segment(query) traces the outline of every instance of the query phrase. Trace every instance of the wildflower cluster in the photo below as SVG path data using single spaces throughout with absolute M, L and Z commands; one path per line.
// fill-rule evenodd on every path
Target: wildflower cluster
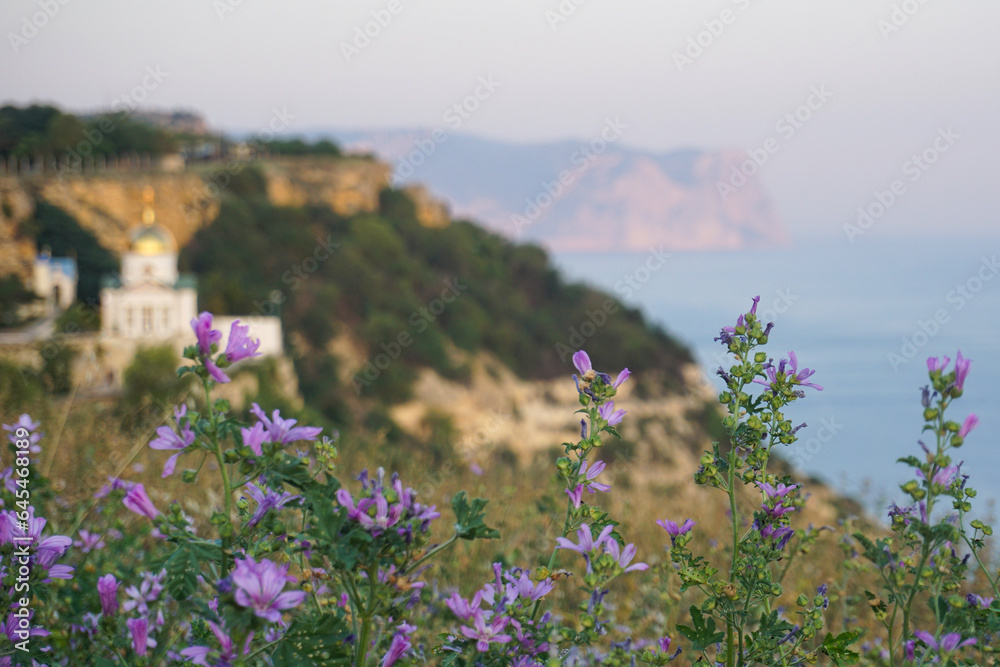
M 888 513 L 892 535 L 874 541 L 859 533 L 854 536 L 863 547 L 865 556 L 875 565 L 884 582 L 882 594 L 866 593 L 877 621 L 885 627 L 891 654 L 903 647 L 906 661 L 922 664 L 934 661 L 949 664 L 984 664 L 992 650 L 989 645 L 1000 630 L 1000 603 L 994 603 L 998 595 L 998 574 L 985 566 L 985 538 L 993 533 L 991 527 L 978 518 L 965 525 L 977 491 L 968 485 L 969 475 L 962 473 L 962 462 L 954 463 L 953 452 L 962 447 L 979 420 L 975 414 L 968 414 L 961 423 L 948 419 L 948 411 L 954 401 L 961 397 L 972 363 L 959 351 L 953 368 L 949 370 L 950 358 L 928 358 L 927 365 L 930 383 L 921 390 L 923 430 L 931 442 L 918 441 L 924 456 L 910 456 L 899 459 L 913 470 L 914 478 L 900 486 L 910 500 L 902 507 L 893 502 Z M 991 594 L 987 597 L 963 592 L 976 572 Z M 931 625 L 919 630 L 915 626 L 915 617 L 924 604 L 932 610 Z
M 802 426 L 794 427 L 783 411 L 795 401 L 805 396 L 803 388 L 823 389 L 809 380 L 815 372 L 800 367 L 795 352 L 777 362 L 758 349 L 767 343 L 773 324 L 762 325 L 756 314 L 759 297 L 755 297 L 751 309 L 738 317 L 736 325 L 724 327 L 717 339 L 735 359 L 731 368 L 717 370 L 726 386 L 719 399 L 729 412 L 723 422 L 728 431 L 728 442 L 717 442 L 701 459 L 701 467 L 695 474 L 695 482 L 724 492 L 729 498 L 731 537 L 728 568 L 722 569 L 691 550 L 693 519 L 679 525 L 671 519 L 657 522 L 668 532 L 671 542 L 669 552 L 684 590 L 696 588 L 705 596 L 702 604 L 690 608 L 692 625 L 679 627 L 700 655 L 697 664 L 782 664 L 814 659 L 821 654 L 841 659 L 847 655 L 846 645 L 858 637 L 848 632 L 838 637 L 830 635 L 817 647 L 811 641 L 823 627 L 824 597 L 799 596 L 796 615 L 781 614 L 777 600 L 784 592 L 782 581 L 788 567 L 778 568 L 778 562 L 789 557 L 788 545 L 797 532 L 790 524 L 793 513 L 805 504 L 801 485 L 767 470 L 773 447 L 792 444 Z M 761 500 L 750 518 L 745 499 L 756 495 Z M 800 530 L 800 539 L 815 539 L 812 535 Z M 756 384 L 765 388 L 760 393 L 750 393 Z
M 795 526 L 807 499 L 801 482 L 769 469 L 774 447 L 795 443 L 798 430 L 784 412 L 809 389 L 821 390 L 793 352 L 776 362 L 762 350 L 773 328 L 758 321 L 755 297 L 752 308 L 718 336 L 735 361 L 720 372 L 727 436 L 701 458 L 694 482 L 726 495 L 732 540 L 720 550 L 698 553 L 707 516 L 660 518 L 668 563 L 642 556 L 600 501 L 621 490 L 600 457 L 606 436 L 617 437 L 627 414 L 615 401 L 631 373 L 626 368 L 615 377 L 596 370 L 584 350 L 573 354 L 580 434 L 554 461 L 560 501 L 551 550 L 532 563 L 510 564 L 524 553 L 500 554 L 478 588 L 442 585 L 430 571 L 435 559 L 457 544 L 500 537 L 486 522 L 486 501 L 458 492 L 449 498 L 454 519 L 441 529 L 441 512 L 394 473 L 366 470 L 345 485 L 337 476 L 337 448 L 321 430 L 253 404 L 245 421 L 211 395 L 234 363 L 255 356 L 259 345 L 237 321 L 223 351 L 209 312 L 191 321 L 196 341 L 184 354 L 191 364 L 179 371 L 200 378 L 204 396 L 177 406 L 148 444 L 165 457 L 161 477 L 179 476 L 187 484 L 208 476 L 219 500 L 202 522 L 154 487 L 114 476 L 80 508 L 60 501 L 36 469 L 42 441 L 39 424 L 24 414 L 6 429 L 14 464 L 0 472 L 0 597 L 5 613 L 0 641 L 0 665 L 194 665 L 220 666 L 441 664 L 456 667 L 512 667 L 664 665 L 682 657 L 699 666 L 837 664 L 903 665 L 996 665 L 993 645 L 1000 630 L 1000 574 L 987 565 L 991 526 L 970 514 L 976 493 L 955 456 L 979 423 L 975 414 L 955 422 L 946 415 L 963 393 L 972 362 L 963 357 L 928 360 L 929 385 L 923 389 L 924 455 L 901 459 L 914 473 L 901 488 L 908 501 L 889 507 L 889 527 L 874 540 L 845 522 L 840 546 L 848 578 L 864 571 L 862 554 L 883 583 L 880 592 L 865 591 L 864 599 L 886 634 L 867 638 L 848 621 L 846 583 L 800 582 L 798 595 L 786 593 L 786 576 L 795 557 L 809 553 L 823 528 Z M 677 624 L 655 621 L 653 637 L 642 638 L 616 617 L 615 581 L 636 582 L 648 569 L 680 581 L 680 597 L 695 600 Z M 824 634 L 832 601 L 842 605 L 846 631 Z

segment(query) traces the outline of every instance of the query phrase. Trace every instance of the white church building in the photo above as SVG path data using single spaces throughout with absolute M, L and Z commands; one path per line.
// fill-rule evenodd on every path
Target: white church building
M 128 251 L 122 256 L 122 270 L 120 276 L 104 276 L 101 293 L 101 337 L 110 340 L 123 340 L 141 343 L 176 342 L 181 347 L 192 343 L 191 320 L 197 317 L 197 282 L 194 276 L 179 274 L 176 240 L 169 231 L 155 222 L 155 214 L 152 208 L 152 190 L 144 192 L 145 206 L 141 225 L 132 232 Z M 278 317 L 252 316 L 216 316 L 212 325 L 223 332 L 221 350 L 225 348 L 232 322 L 237 320 L 250 327 L 249 335 L 262 341 L 258 351 L 264 356 L 281 355 L 283 351 L 281 322 Z

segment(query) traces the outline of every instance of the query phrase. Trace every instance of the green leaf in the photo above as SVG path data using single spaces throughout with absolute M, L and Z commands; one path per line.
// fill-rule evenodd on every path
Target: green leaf
M 455 531 L 460 538 L 469 540 L 480 539 L 499 539 L 500 532 L 487 526 L 484 519 L 485 515 L 484 507 L 488 504 L 488 500 L 477 498 L 469 502 L 466 492 L 462 491 L 455 495 L 452 500 L 452 506 L 456 516 Z
M 848 664 L 854 664 L 858 662 L 860 658 L 859 654 L 853 651 L 849 650 L 850 645 L 855 643 L 861 638 L 861 633 L 856 631 L 847 631 L 835 636 L 831 633 L 828 633 L 819 649 L 820 653 L 826 655 L 838 666 Z
M 722 641 L 725 637 L 725 632 L 716 632 L 716 621 L 710 617 L 706 620 L 698 606 L 691 606 L 690 610 L 693 627 L 678 625 L 678 629 L 687 639 L 691 641 L 693 650 L 698 654 L 709 647 Z
M 272 655 L 273 664 L 291 667 L 310 667 L 314 665 L 349 665 L 352 661 L 350 646 L 345 641 L 350 634 L 350 630 L 341 618 L 331 615 L 327 615 L 317 622 L 300 618 L 292 623 L 282 641 Z

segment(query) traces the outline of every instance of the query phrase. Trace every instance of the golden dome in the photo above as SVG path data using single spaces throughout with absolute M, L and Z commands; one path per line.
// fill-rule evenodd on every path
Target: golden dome
M 131 252 L 146 256 L 159 255 L 174 252 L 176 248 L 175 242 L 169 231 L 156 224 L 146 224 L 131 235 L 130 246 Z

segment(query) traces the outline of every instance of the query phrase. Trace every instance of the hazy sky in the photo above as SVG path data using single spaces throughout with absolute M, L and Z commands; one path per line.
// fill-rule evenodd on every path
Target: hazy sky
M 773 137 L 778 147 L 758 172 L 796 236 L 843 235 L 842 227 L 898 178 L 906 187 L 871 234 L 998 232 L 1000 201 L 994 194 L 1000 174 L 1000 39 L 1000 4 L 994 0 L 612 0 L 478 0 L 470 2 L 435 0 L 353 0 L 346 2 L 291 0 L 61 0 L 4 0 L 0 5 L 0 102 L 49 101 L 79 112 L 105 107 L 138 87 L 146 107 L 198 109 L 215 128 L 251 130 L 265 126 L 276 108 L 295 115 L 290 129 L 443 126 L 445 111 L 474 92 L 481 76 L 500 84 L 462 124 L 460 131 L 519 141 L 591 138 L 611 116 L 628 124 L 622 143 L 656 151 L 683 147 L 755 149 Z M 792 134 L 776 124 L 807 102 L 814 87 L 831 92 Z M 937 161 L 917 178 L 907 159 L 927 149 Z M 947 152 L 931 150 L 940 129 L 953 128 Z M 355 42 L 367 25 L 374 38 Z M 702 52 L 686 50 L 700 39 Z

